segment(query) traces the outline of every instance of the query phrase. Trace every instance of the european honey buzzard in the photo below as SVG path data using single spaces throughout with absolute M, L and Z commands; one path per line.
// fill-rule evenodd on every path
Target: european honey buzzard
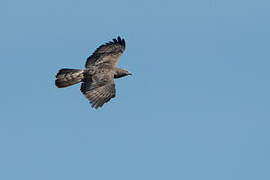
M 63 88 L 82 82 L 80 89 L 82 93 L 89 101 L 92 107 L 98 109 L 96 108 L 102 107 L 104 103 L 108 102 L 112 98 L 114 98 L 116 93 L 114 79 L 123 77 L 132 74 L 126 70 L 115 67 L 119 58 L 125 50 L 125 40 L 118 37 L 114 39 L 111 41 L 98 47 L 92 55 L 88 57 L 85 65 L 85 69 L 72 69 L 64 68 L 59 70 L 56 76 L 55 85 L 59 88 Z

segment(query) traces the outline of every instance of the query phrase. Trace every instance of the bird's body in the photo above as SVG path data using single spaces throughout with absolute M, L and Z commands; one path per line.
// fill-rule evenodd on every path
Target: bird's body
M 117 62 L 119 58 L 125 50 L 125 40 L 118 37 L 117 39 L 113 39 L 113 41 L 100 46 L 91 56 L 87 58 L 84 70 L 74 69 L 60 69 L 56 76 L 55 84 L 58 88 L 62 88 L 66 87 L 82 82 L 81 87 L 81 91 L 84 95 L 89 101 L 93 108 L 97 108 L 102 107 L 104 103 L 108 102 L 111 98 L 115 97 L 115 86 L 114 79 L 123 77 L 132 74 L 125 70 L 115 67 Z

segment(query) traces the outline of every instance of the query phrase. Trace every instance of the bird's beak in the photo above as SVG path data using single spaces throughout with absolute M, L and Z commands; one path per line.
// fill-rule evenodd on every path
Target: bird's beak
M 129 75 L 131 75 L 133 74 L 129 72 L 128 76 Z

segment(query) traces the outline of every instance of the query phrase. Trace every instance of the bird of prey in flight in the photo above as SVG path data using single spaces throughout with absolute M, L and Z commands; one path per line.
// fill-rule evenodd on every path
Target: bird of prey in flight
M 104 103 L 108 102 L 110 99 L 115 97 L 116 92 L 114 79 L 120 78 L 131 74 L 129 71 L 115 67 L 119 58 L 125 50 L 125 40 L 119 37 L 115 38 L 113 40 L 98 47 L 92 55 L 87 58 L 85 66 L 85 69 L 72 69 L 66 68 L 60 69 L 56 75 L 55 85 L 59 88 L 63 88 L 82 82 L 80 89 L 82 93 L 89 101 L 92 107 L 98 109 L 96 108 L 102 107 Z

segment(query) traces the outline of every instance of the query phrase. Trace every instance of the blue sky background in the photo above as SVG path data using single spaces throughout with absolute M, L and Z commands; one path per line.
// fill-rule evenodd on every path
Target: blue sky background
M 111 179 L 124 180 L 152 179 L 219 180 L 269 180 L 270 154 L 270 130 L 270 75 L 269 71 L 270 13 L 270 2 L 266 0 L 174 0 L 138 0 L 134 1 L 128 0 L 105 1 L 99 0 L 61 0 L 57 1 L 17 0 L 0 0 L 0 63 L 1 67 L 0 136 L 0 179 L 7 180 L 60 180 L 86 179 L 105 180 Z M 117 96 L 98 110 L 91 109 L 89 103 L 81 94 L 78 85 L 64 89 L 54 88 L 54 75 L 61 67 L 83 68 L 86 58 L 100 45 L 119 35 L 126 39 L 127 47 L 117 66 L 130 70 L 135 75 L 116 80 Z

